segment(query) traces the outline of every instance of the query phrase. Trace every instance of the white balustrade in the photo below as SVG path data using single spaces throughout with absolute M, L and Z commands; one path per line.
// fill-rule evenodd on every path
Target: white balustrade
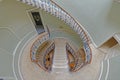
M 42 2 L 39 0 L 38 3 L 38 7 L 42 9 Z
M 44 56 L 43 60 L 44 58 L 43 62 L 43 66 L 45 66 L 45 65 L 46 57 L 45 59 L 46 54 L 47 54 L 51 53 L 49 52 L 55 49 L 55 46 L 54 41 L 47 49 L 44 54 Z M 50 71 L 52 69 L 50 68 L 48 71 Z M 51 63 L 51 65 L 52 65 L 52 64 Z
M 73 71 L 77 71 L 83 66 L 84 66 L 85 63 L 83 63 L 81 57 L 80 58 L 80 53 L 76 53 L 68 43 L 66 45 L 66 49 L 70 51 L 71 54 L 72 52 L 72 54 L 75 58 L 75 62 L 76 66 L 75 67 L 72 71 L 75 72 Z
M 44 42 L 49 39 L 48 34 L 46 35 L 46 34 L 36 40 L 33 44 L 31 50 L 31 54 L 32 56 L 31 57 L 33 61 L 35 60 L 36 62 L 35 56 L 38 49 L 40 45 Z
M 84 43 L 84 48 L 86 55 L 86 61 L 88 64 L 91 60 L 92 56 L 90 48 L 88 44 L 89 43 Z

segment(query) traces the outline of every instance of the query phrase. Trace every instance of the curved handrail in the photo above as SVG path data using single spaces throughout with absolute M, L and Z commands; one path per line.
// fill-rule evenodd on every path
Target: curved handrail
M 45 60 L 46 62 L 45 56 L 51 52 L 51 51 L 55 49 L 55 45 L 54 42 L 50 44 L 50 45 L 47 49 L 44 54 L 44 58 L 43 63 L 44 61 L 44 67 L 45 65 Z M 51 71 L 51 66 L 49 70 L 48 68 L 48 71 Z M 53 61 L 53 57 L 52 55 L 52 59 Z M 52 62 L 51 65 L 52 67 Z
M 80 60 L 79 56 L 80 58 L 80 54 L 74 51 L 74 49 L 68 44 L 70 43 L 66 43 L 66 49 L 70 51 L 70 53 L 74 56 L 75 60 L 75 65 L 74 69 L 70 70 L 73 72 L 75 72 L 82 68 L 86 63 L 85 63 L 81 60 Z
M 72 55 L 73 56 L 75 61 L 75 65 L 73 69 L 70 69 L 70 71 L 73 71 L 76 67 L 77 63 L 76 65 L 77 57 L 75 51 L 73 49 L 69 44 L 70 43 L 66 43 L 66 51 L 69 51 Z M 68 59 L 68 65 L 70 62 Z M 67 56 L 69 56 L 68 54 Z M 69 59 L 69 57 L 67 58 Z
M 90 51 L 92 51 L 89 44 L 85 42 L 84 45 L 84 50 L 86 54 L 86 61 L 84 62 L 89 63 L 90 63 L 92 59 L 92 52 Z
M 43 33 L 40 35 L 39 36 L 34 42 L 32 45 L 31 49 L 30 50 L 30 55 L 31 61 L 36 63 L 39 67 L 46 71 L 48 71 L 42 66 L 41 62 L 40 64 L 36 58 L 36 54 L 37 50 L 41 44 L 48 40 L 49 38 L 49 37 L 48 33 Z

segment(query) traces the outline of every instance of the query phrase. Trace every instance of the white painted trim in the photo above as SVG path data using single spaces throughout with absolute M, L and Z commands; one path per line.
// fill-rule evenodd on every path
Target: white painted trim
M 23 53 L 23 49 L 24 50 L 26 46 L 30 41 L 31 40 L 35 37 L 37 36 L 35 35 L 29 39 L 24 45 L 21 50 L 19 54 L 18 61 L 18 67 L 19 71 L 18 69 L 21 79 L 22 77 L 22 80 L 24 80 L 22 76 L 21 70 L 20 67 L 20 59 Z
M 18 80 L 16 75 L 15 72 L 14 68 L 15 70 L 14 66 L 14 62 L 15 58 L 14 59 L 17 49 L 23 40 L 30 34 L 34 32 L 35 31 L 32 31 L 30 32 L 21 39 L 18 43 L 16 47 L 13 52 L 13 65 L 12 63 L 13 68 L 13 72 L 15 76 L 15 79 Z
M 5 80 L 3 79 L 8 80 L 14 80 L 16 78 L 12 77 L 4 77 L 0 76 L 0 80 L 1 79 Z
M 105 80 L 108 80 L 109 70 L 109 58 L 107 61 L 107 72 L 105 78 Z
M 19 38 L 14 31 L 10 28 L 9 29 L 10 25 L 9 27 L 0 27 L 0 29 L 7 29 L 15 35 L 18 40 L 20 40 L 20 36 Z
M 101 64 L 101 69 L 100 74 L 98 80 L 102 80 L 101 79 L 103 72 L 103 61 Z
M 7 54 L 14 56 L 13 55 L 13 54 L 2 48 L 0 48 L 0 50 L 2 50 L 6 52 L 7 52 Z M 4 52 L 4 54 L 5 54 L 5 53 Z M 9 53 L 10 53 L 11 54 L 9 54 Z

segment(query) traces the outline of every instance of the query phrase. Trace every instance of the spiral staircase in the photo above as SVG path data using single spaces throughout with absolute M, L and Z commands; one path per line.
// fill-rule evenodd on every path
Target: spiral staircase
M 13 71 L 12 75 L 10 73 L 9 77 L 8 78 L 4 77 L 0 76 L 0 80 L 81 80 L 103 80 L 118 79 L 112 74 L 120 74 L 116 71 L 117 67 L 112 65 L 116 65 L 119 66 L 118 62 L 119 58 L 118 54 L 119 54 L 119 45 L 111 48 L 112 47 L 108 48 L 105 46 L 100 47 L 102 48 L 96 49 L 93 45 L 91 39 L 89 35 L 82 25 L 70 14 L 59 5 L 53 1 L 51 0 L 17 0 L 19 4 L 22 4 L 34 7 L 36 9 L 40 10 L 40 11 L 48 14 L 58 19 L 73 30 L 79 37 L 81 39 L 82 45 L 82 46 L 77 47 L 79 46 L 74 45 L 74 41 L 71 40 L 64 37 L 59 37 L 51 38 L 52 34 L 51 35 L 52 31 L 48 29 L 50 28 L 47 24 L 47 30 L 39 35 L 38 36 L 37 31 L 33 30 L 23 37 L 22 39 L 13 32 L 10 28 L 0 28 L 2 30 L 8 33 L 8 37 L 15 35 L 20 40 L 15 48 L 13 53 L 13 57 L 6 56 L 8 57 L 7 61 L 13 58 L 13 62 L 12 66 Z M 112 37 L 118 42 L 113 44 L 119 44 L 119 33 Z M 9 52 L 6 52 L 4 49 L 0 48 L 1 52 L 9 54 Z M 10 41 L 14 41 L 14 37 L 13 39 L 10 39 Z M 10 76 L 14 75 L 14 78 Z M 12 34 L 9 32 L 11 30 Z M 2 70 L 1 69 L 0 73 L 1 74 Z M 118 52 L 114 52 L 114 51 L 118 51 Z M 10 72 L 12 71 L 6 70 Z M 60 34 L 62 34 L 61 31 Z M 110 76 L 112 75 L 113 77 Z M 4 76 L 4 72 L 3 75 Z

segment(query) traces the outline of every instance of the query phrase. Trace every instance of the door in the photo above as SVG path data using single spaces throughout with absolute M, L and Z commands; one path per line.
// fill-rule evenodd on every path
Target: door
M 45 30 L 43 24 L 41 20 L 40 13 L 38 12 L 31 12 L 31 14 L 33 18 L 34 23 L 37 33 L 40 34 L 44 32 L 45 32 Z

